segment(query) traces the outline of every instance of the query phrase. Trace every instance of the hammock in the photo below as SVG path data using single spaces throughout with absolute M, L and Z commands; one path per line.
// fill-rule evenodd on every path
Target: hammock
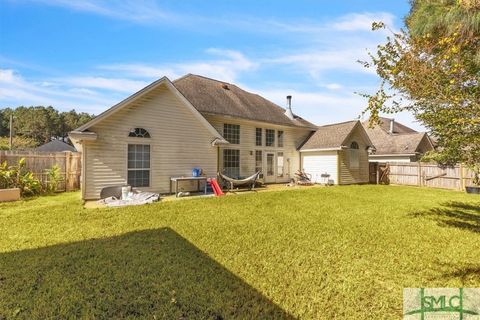
M 234 186 L 246 185 L 250 185 L 250 190 L 254 190 L 255 184 L 260 174 L 260 172 L 256 172 L 256 173 L 249 177 L 242 179 L 234 179 L 219 173 L 218 174 L 222 179 L 230 184 L 230 190 L 233 190 Z

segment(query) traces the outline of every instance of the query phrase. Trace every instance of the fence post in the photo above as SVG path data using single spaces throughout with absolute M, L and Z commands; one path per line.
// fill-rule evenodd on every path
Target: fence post
M 465 190 L 464 172 L 464 169 L 462 163 L 460 163 L 459 166 L 460 185 L 460 190 L 463 191 Z
M 421 171 L 421 162 L 417 162 L 417 182 L 418 186 L 422 187 Z
M 69 152 L 65 152 L 65 191 L 70 191 L 70 176 L 71 158 L 71 153 Z

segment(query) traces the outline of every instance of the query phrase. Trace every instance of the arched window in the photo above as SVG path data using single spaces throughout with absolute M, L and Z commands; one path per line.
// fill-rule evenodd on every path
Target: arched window
M 131 137 L 148 138 L 150 138 L 150 135 L 148 131 L 142 128 L 135 128 L 130 131 L 128 136 Z
M 353 141 L 350 146 L 350 168 L 356 169 L 359 168 L 359 146 L 357 142 Z

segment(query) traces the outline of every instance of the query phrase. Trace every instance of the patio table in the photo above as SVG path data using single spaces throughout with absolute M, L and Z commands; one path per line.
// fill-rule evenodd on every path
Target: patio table
M 200 190 L 200 182 L 202 181 L 206 182 L 204 184 L 204 194 L 207 194 L 207 177 L 171 177 L 170 180 L 170 193 L 173 193 L 173 190 L 172 185 L 175 185 L 174 192 L 176 197 L 178 197 L 178 182 L 181 181 L 197 181 L 197 190 L 201 191 Z

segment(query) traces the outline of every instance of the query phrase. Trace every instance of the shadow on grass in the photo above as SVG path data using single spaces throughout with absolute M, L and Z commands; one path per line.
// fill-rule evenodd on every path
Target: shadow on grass
M 0 319 L 15 317 L 33 319 L 58 318 L 104 318 L 199 319 L 229 319 L 236 318 L 247 319 L 294 319 L 292 317 L 244 281 L 227 270 L 174 231 L 168 228 L 127 233 L 121 236 L 103 239 L 97 239 L 36 249 L 0 254 Z
M 468 286 L 472 283 L 477 284 L 480 279 L 480 264 L 467 264 L 461 265 L 443 262 L 438 265 L 439 270 L 442 270 L 441 275 L 436 278 L 439 280 L 457 280 L 464 285 Z
M 471 278 L 475 280 L 480 280 L 480 265 L 469 265 L 454 271 L 444 274 L 443 277 L 450 278 L 456 278 L 464 282 L 468 279 Z
M 441 207 L 434 208 L 424 211 L 412 213 L 414 217 L 428 217 L 433 219 L 438 222 L 439 225 L 449 227 L 453 227 L 466 230 L 477 233 L 480 233 L 480 203 L 476 205 L 460 202 L 446 202 L 441 204 Z

